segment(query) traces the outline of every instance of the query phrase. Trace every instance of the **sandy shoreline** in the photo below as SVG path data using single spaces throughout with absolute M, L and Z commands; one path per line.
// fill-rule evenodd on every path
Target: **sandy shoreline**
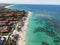
M 8 5 L 10 6 L 5 6 L 5 8 L 8 8 L 15 5 Z
M 20 37 L 19 42 L 17 45 L 25 45 L 25 41 L 26 31 L 28 23 L 29 18 L 31 14 L 31 12 L 28 12 L 28 15 L 25 21 L 24 22 L 24 26 L 22 28 L 22 32 L 20 32 L 21 39 Z
M 28 22 L 30 15 L 31 17 L 31 13 L 32 14 L 29 10 L 25 21 L 22 22 L 24 22 L 24 26 L 20 29 L 23 31 L 18 33 L 17 31 L 16 30 L 18 29 L 16 29 L 14 33 L 13 31 L 14 35 L 16 33 L 20 34 L 18 35 L 20 36 L 18 41 L 17 44 L 18 45 L 25 45 L 25 39 L 27 26 L 29 22 L 29 20 Z M 4 7 L 7 8 L 11 7 L 9 6 L 14 6 L 12 5 Z
M 23 31 L 19 31 L 18 33 L 17 29 L 17 25 L 18 26 L 20 22 L 18 22 L 18 23 L 15 28 L 16 28 L 13 32 L 12 36 L 13 35 L 18 34 L 19 35 L 18 42 L 17 40 L 16 45 L 25 45 L 25 39 L 27 26 L 29 22 L 29 17 L 31 16 L 31 12 L 27 12 L 27 15 L 26 20 L 23 20 L 24 24 L 23 28 L 22 26 L 21 29 Z M 13 38 L 14 37 L 10 38 L 13 39 Z

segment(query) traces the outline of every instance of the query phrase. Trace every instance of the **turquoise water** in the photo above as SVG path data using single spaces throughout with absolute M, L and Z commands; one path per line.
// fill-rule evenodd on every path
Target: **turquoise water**
M 55 15 L 51 15 L 51 14 L 48 15 L 48 14 L 44 14 L 44 13 L 34 13 L 34 11 L 29 19 L 29 24 L 28 24 L 27 33 L 26 33 L 26 45 L 60 45 L 60 32 L 58 32 L 60 30 L 60 23 L 56 22 L 58 20 L 59 22 L 60 20 L 57 19 L 57 17 Z M 56 24 L 58 24 L 56 25 Z M 54 25 L 54 26 L 53 26 Z M 56 26 L 57 26 L 57 27 Z M 59 27 L 58 27 L 59 26 Z
M 24 45 L 60 45 L 60 5 L 22 5 L 16 4 L 18 5 L 15 5 L 9 8 L 12 9 L 23 10 L 27 11 L 31 11 L 32 13 L 30 17 L 29 18 L 29 22 L 27 28 L 26 37 L 26 41 L 25 39 L 26 44 Z

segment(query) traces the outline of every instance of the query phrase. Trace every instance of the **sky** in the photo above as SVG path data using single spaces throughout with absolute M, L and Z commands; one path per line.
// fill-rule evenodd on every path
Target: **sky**
M 56 4 L 60 5 L 60 0 L 0 0 L 0 3 L 6 3 L 17 4 Z

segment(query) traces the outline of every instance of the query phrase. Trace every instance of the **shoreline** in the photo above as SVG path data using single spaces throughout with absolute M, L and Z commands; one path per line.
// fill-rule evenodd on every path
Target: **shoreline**
M 29 17 L 30 17 L 32 13 L 29 11 L 28 10 L 26 20 L 22 22 L 24 22 L 24 26 L 21 28 L 22 32 L 18 32 L 20 33 L 16 32 L 20 35 L 18 36 L 20 36 L 18 42 L 17 40 L 17 45 L 25 45 L 25 39 L 27 26 L 29 22 Z M 10 6 L 5 6 L 5 8 L 8 8 L 15 5 L 8 5 Z M 15 34 L 15 33 L 14 32 L 14 34 Z
M 12 5 L 14 4 L 7 6 L 4 7 L 7 8 L 8 8 L 15 5 Z
M 28 23 L 29 19 L 30 15 L 31 17 L 31 12 L 29 11 L 27 15 L 26 20 L 24 22 L 24 26 L 22 28 L 22 32 L 20 32 L 21 39 L 20 37 L 19 44 L 17 45 L 25 45 L 25 39 L 27 26 L 29 22 Z

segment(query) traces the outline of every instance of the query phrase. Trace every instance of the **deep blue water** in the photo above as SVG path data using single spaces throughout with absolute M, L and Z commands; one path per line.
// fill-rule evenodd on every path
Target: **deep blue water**
M 16 4 L 13 6 L 8 8 L 15 9 L 21 10 L 34 11 L 49 11 L 52 12 L 50 11 L 55 12 L 60 12 L 60 5 L 36 5 L 24 4 Z

